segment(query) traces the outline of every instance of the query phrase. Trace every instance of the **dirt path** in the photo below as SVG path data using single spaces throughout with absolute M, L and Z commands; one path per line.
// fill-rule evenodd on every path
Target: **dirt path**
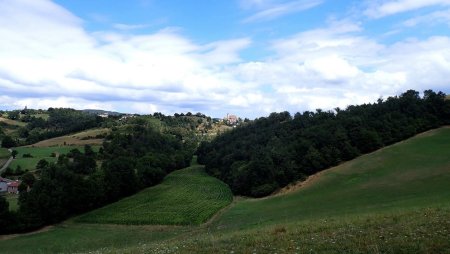
M 13 159 L 13 156 L 11 156 L 6 163 L 2 166 L 0 170 L 0 174 L 9 166 Z M 10 149 L 7 150 L 11 153 L 12 153 L 12 150 Z
M 228 205 L 223 208 L 217 212 L 206 222 L 200 225 L 203 227 L 207 227 L 209 226 L 219 217 L 228 210 L 235 206 L 237 202 L 237 198 L 235 197 L 233 197 L 233 201 Z
M 7 240 L 18 237 L 23 236 L 31 235 L 39 233 L 46 232 L 54 228 L 56 226 L 52 225 L 49 225 L 37 230 L 30 232 L 26 233 L 14 234 L 4 235 L 0 235 L 0 241 L 5 240 Z

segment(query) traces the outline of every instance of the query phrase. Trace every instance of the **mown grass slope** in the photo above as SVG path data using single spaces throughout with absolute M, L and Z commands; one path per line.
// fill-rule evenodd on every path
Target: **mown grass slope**
M 412 209 L 416 207 L 425 207 L 435 204 L 450 203 L 450 127 L 427 132 L 408 140 L 366 155 L 323 172 L 306 186 L 293 193 L 260 200 L 251 199 L 240 202 L 220 218 L 217 225 L 223 228 L 238 229 L 285 222 L 289 221 L 308 220 L 332 216 L 353 215 L 365 213 L 374 213 L 391 210 Z M 240 218 L 241 223 L 235 224 L 236 218 Z
M 228 186 L 219 180 L 209 176 L 204 171 L 203 166 L 196 165 L 185 169 L 174 172 L 168 175 L 161 184 L 144 190 L 137 194 L 105 207 L 86 214 L 76 219 L 77 222 L 96 223 L 126 224 L 143 225 L 196 225 L 204 222 L 222 208 L 228 205 L 233 199 L 231 191 Z
M 78 145 L 100 145 L 103 143 L 104 139 L 100 137 L 109 134 L 111 130 L 107 128 L 96 128 L 72 134 L 53 138 L 41 141 L 27 147 L 51 147 L 55 146 Z
M 55 157 L 51 157 L 51 153 L 60 154 L 67 154 L 70 150 L 75 149 L 79 149 L 82 153 L 84 150 L 84 146 L 61 146 L 59 147 L 18 147 L 13 149 L 18 151 L 16 158 L 12 162 L 9 167 L 15 170 L 19 166 L 24 170 L 34 170 L 39 160 L 44 159 L 50 162 L 56 162 L 57 158 Z M 93 146 L 93 151 L 98 151 L 100 146 Z M 24 158 L 23 155 L 25 154 L 29 154 L 33 157 L 29 158 Z
M 26 123 L 24 122 L 13 120 L 6 118 L 0 117 L 0 122 L 2 122 L 8 125 L 14 126 L 18 126 L 21 127 L 26 126 Z
M 42 252 L 87 253 L 91 252 L 100 253 L 449 253 L 450 247 L 450 139 L 450 128 L 441 128 L 356 159 L 324 172 L 300 189 L 289 194 L 261 199 L 238 199 L 216 219 L 212 223 L 201 226 L 171 227 L 104 225 L 83 224 L 68 222 L 42 233 L 17 237 L 12 239 L 0 240 L 0 245 L 5 253 L 31 253 Z

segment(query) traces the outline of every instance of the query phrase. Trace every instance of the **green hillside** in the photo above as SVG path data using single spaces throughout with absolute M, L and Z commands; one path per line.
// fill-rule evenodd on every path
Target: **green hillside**
M 5 124 L 8 125 L 13 126 L 17 126 L 21 127 L 26 126 L 26 123 L 20 121 L 8 119 L 9 118 L 0 117 L 0 122 Z
M 450 248 L 450 186 L 450 127 L 424 133 L 413 138 L 348 162 L 319 174 L 298 190 L 287 194 L 261 199 L 249 199 L 239 198 L 210 223 L 199 226 L 130 226 L 74 223 L 72 220 L 39 233 L 1 240 L 0 245 L 5 253 L 46 253 L 51 252 L 80 253 L 289 253 L 446 253 Z M 136 202 L 130 202 L 130 207 L 115 207 L 118 215 L 140 208 Z M 167 194 L 165 204 L 175 205 L 181 200 Z M 178 184 L 189 182 L 195 174 L 184 174 Z M 115 216 L 113 204 L 107 214 Z M 137 199 L 142 193 L 127 200 Z
M 13 149 L 19 152 L 16 158 L 12 162 L 9 167 L 15 170 L 19 166 L 24 170 L 34 170 L 37 164 L 41 159 L 45 159 L 49 162 L 56 162 L 57 158 L 55 157 L 51 157 L 51 153 L 60 154 L 66 154 L 73 149 L 79 149 L 80 151 L 84 151 L 84 146 L 61 146 L 57 147 L 18 147 Z M 92 146 L 93 150 L 97 152 L 101 146 Z M 24 158 L 23 155 L 25 154 L 29 154 L 33 157 L 29 158 Z
M 246 228 L 264 225 L 280 223 L 290 220 L 306 220 L 323 218 L 331 216 L 346 216 L 367 213 L 374 213 L 431 206 L 442 204 L 450 204 L 450 128 L 444 128 L 427 132 L 409 140 L 380 150 L 371 154 L 365 155 L 324 172 L 305 187 L 296 192 L 267 199 L 259 200 L 249 199 L 238 203 L 217 221 L 217 225 L 223 228 Z M 239 216 L 241 223 L 236 224 L 234 219 Z
M 156 225 L 182 225 L 199 224 L 204 222 L 220 209 L 228 205 L 233 199 L 231 191 L 224 183 L 206 174 L 202 166 L 197 165 L 181 170 L 172 173 L 166 177 L 162 183 L 154 187 L 146 189 L 135 195 L 100 209 L 94 211 L 80 217 L 75 220 L 79 222 L 96 223 L 126 224 L 143 225 L 153 224 Z

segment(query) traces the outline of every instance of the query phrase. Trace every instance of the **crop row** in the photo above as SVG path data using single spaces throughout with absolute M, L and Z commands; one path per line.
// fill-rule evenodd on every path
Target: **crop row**
M 91 223 L 131 224 L 138 225 L 154 224 L 163 225 L 193 225 L 200 224 L 204 222 L 219 210 L 229 204 L 232 200 L 233 196 L 228 186 L 222 182 L 206 174 L 201 166 L 196 166 L 177 171 L 167 176 L 165 180 L 159 185 L 145 190 L 133 196 L 87 214 L 78 218 L 77 221 Z

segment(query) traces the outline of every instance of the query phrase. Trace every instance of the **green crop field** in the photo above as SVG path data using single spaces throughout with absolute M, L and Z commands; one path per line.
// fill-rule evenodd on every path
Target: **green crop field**
M 411 139 L 363 156 L 321 173 L 311 179 L 302 187 L 286 194 L 262 199 L 252 199 L 238 198 L 210 222 L 199 226 L 132 226 L 77 223 L 71 220 L 38 233 L 0 240 L 1 250 L 6 253 L 187 253 L 449 253 L 450 245 L 450 128 L 446 127 L 425 133 Z M 140 209 L 137 203 L 131 203 L 127 210 Z M 189 182 L 191 175 L 185 175 L 180 182 Z M 118 215 L 128 208 L 117 206 Z M 114 212 L 109 208 L 109 214 L 114 217 Z
M 18 147 L 13 149 L 19 152 L 16 157 L 12 162 L 9 167 L 15 170 L 19 166 L 24 170 L 34 170 L 39 160 L 45 159 L 49 162 L 55 162 L 57 158 L 49 156 L 53 153 L 60 154 L 67 154 L 70 150 L 75 149 L 79 149 L 82 153 L 84 150 L 83 146 L 63 146 L 59 147 Z M 23 154 L 30 154 L 34 157 L 30 158 L 23 158 Z M 93 146 L 93 151 L 98 151 L 99 146 Z
M 145 190 L 133 196 L 120 201 L 82 216 L 75 220 L 79 222 L 98 223 L 123 224 L 146 225 L 191 225 L 199 224 L 205 221 L 222 208 L 230 204 L 233 198 L 231 191 L 227 185 L 220 181 L 207 175 L 204 171 L 203 166 L 196 165 L 191 167 L 171 173 L 166 177 L 162 183 L 156 186 Z

